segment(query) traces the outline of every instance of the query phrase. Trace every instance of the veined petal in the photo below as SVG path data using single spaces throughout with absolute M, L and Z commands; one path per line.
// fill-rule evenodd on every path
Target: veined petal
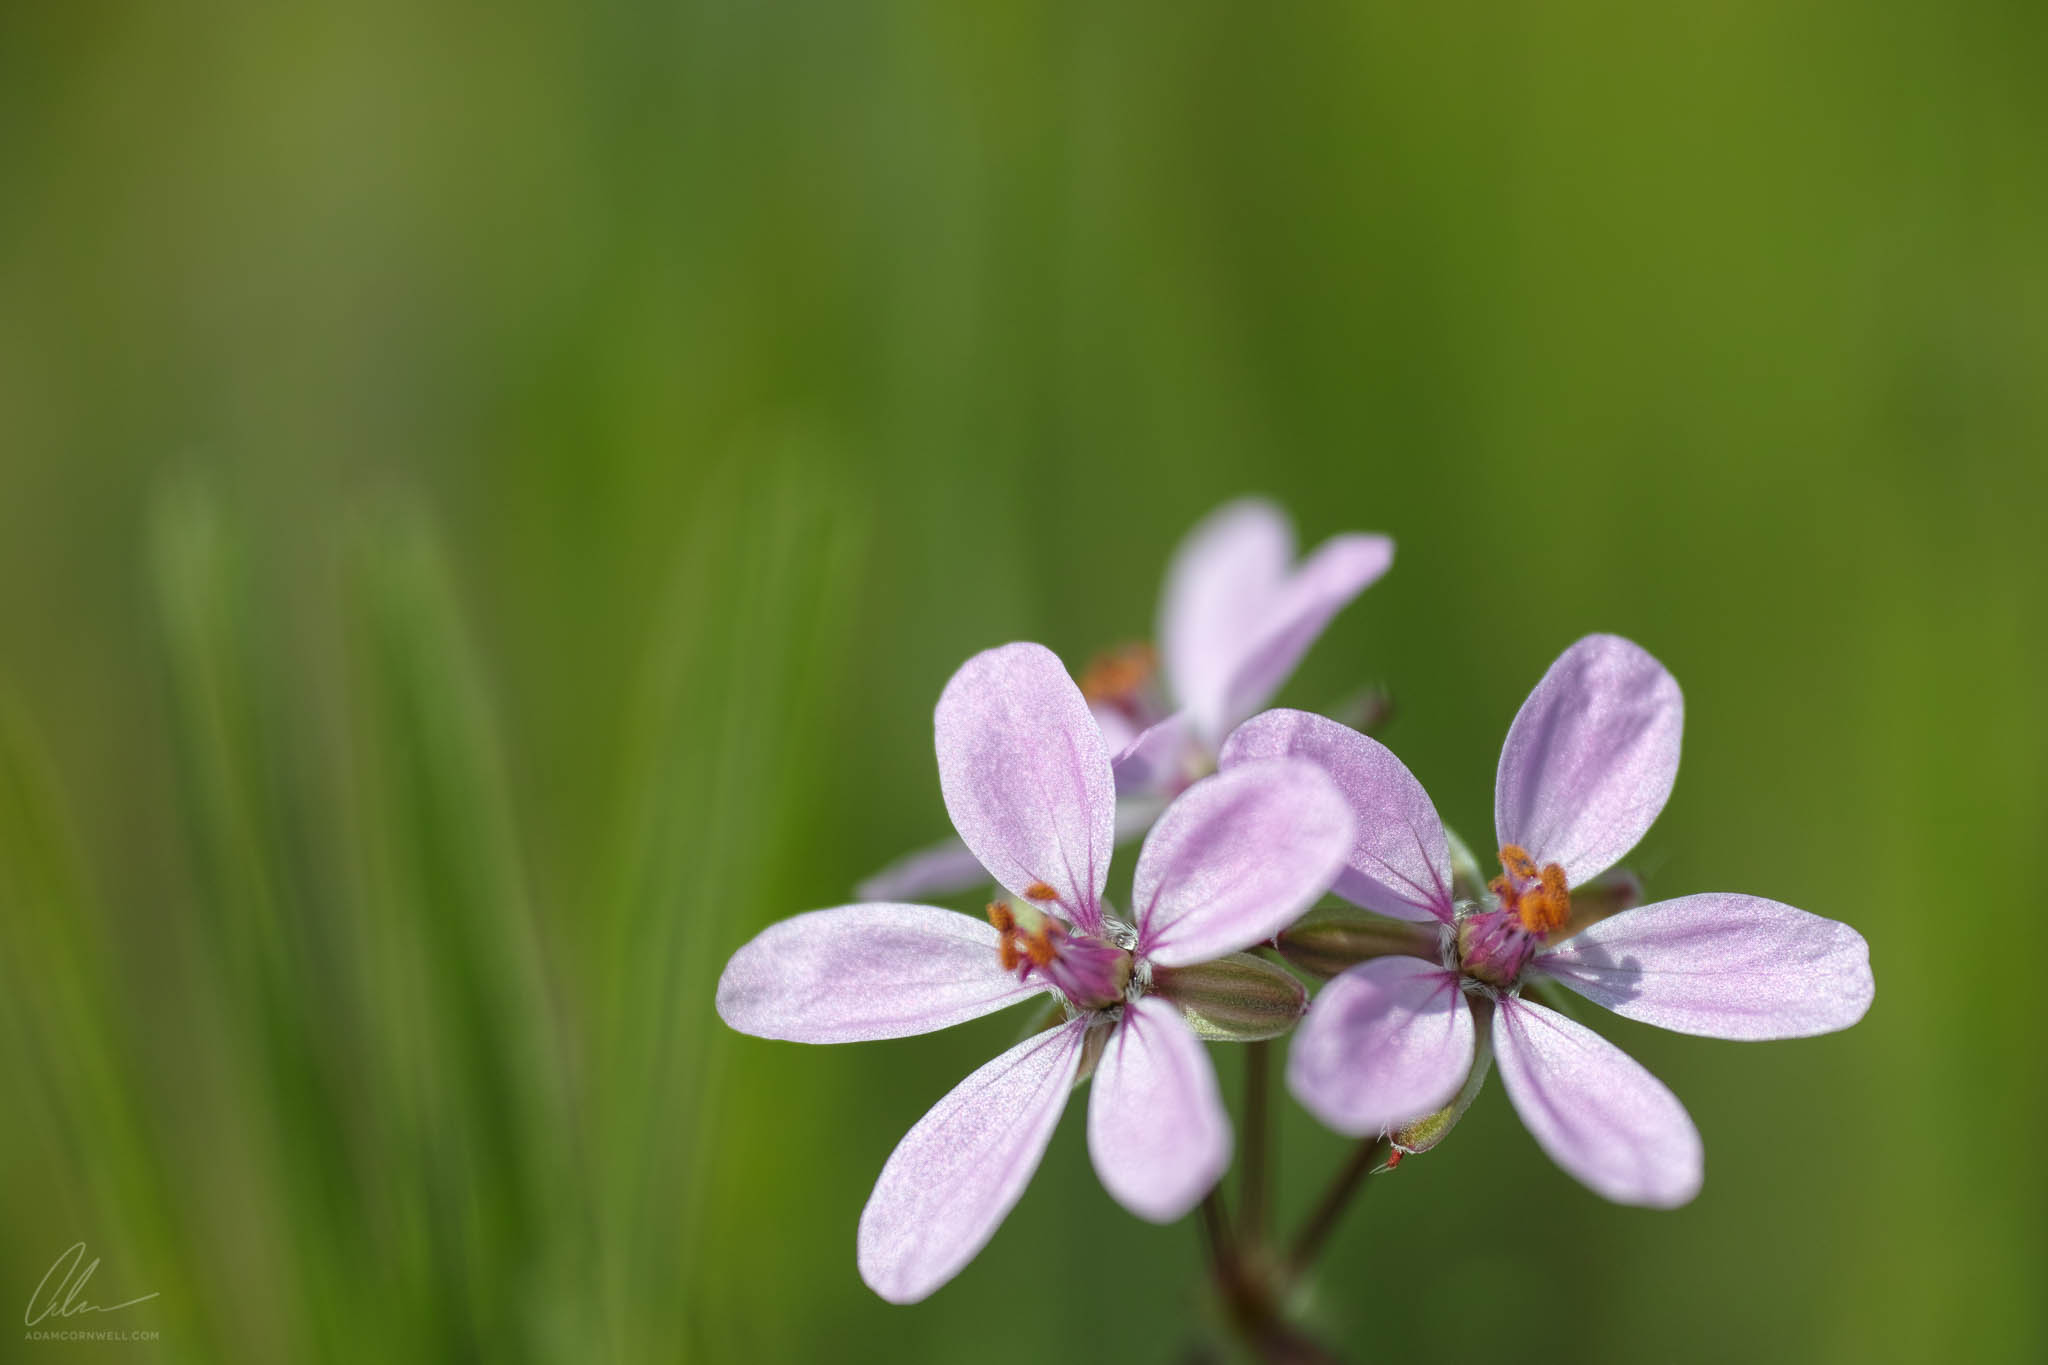
M 1301 1104 L 1328 1126 L 1353 1137 L 1373 1134 L 1435 1113 L 1457 1094 L 1471 1067 L 1475 1048 L 1475 1026 L 1455 973 L 1411 957 L 1387 957 L 1366 961 L 1334 977 L 1315 998 L 1291 1045 L 1288 1063 L 1289 1088 Z
M 1582 1025 L 1525 999 L 1502 997 L 1493 1022 L 1496 1063 L 1509 1098 L 1528 1129 L 1552 1160 L 1596 1193 L 1619 1203 L 1665 1208 L 1681 1206 L 1696 1196 L 1704 1176 L 1701 1138 L 1681 1103 L 1663 1084 L 1621 1050 Z
M 1214 717 L 1211 742 L 1267 703 L 1297 667 L 1302 657 L 1337 613 L 1391 566 L 1394 550 L 1392 539 L 1378 535 L 1345 534 L 1334 537 L 1312 552 L 1275 597 L 1256 634 L 1250 637 L 1226 688 L 1220 714 Z
M 733 1029 L 760 1037 L 815 1043 L 861 1041 L 926 1033 L 993 1012 L 1044 990 L 1042 983 L 1023 984 L 1001 967 L 998 933 L 988 923 L 948 910 L 918 904 L 856 904 L 802 914 L 771 925 L 733 955 L 722 973 L 716 992 L 717 1013 Z
M 1476 1098 L 1491 1070 L 1493 1053 L 1491 1023 L 1494 1002 L 1485 996 L 1467 997 L 1474 1024 L 1475 1046 L 1471 1067 L 1457 1093 L 1446 1106 L 1430 1114 L 1391 1129 L 1389 1135 L 1392 1145 L 1403 1154 L 1418 1154 L 1432 1150 L 1446 1139 Z
M 1276 935 L 1328 889 L 1353 841 L 1351 812 L 1330 778 L 1311 762 L 1289 758 L 1247 763 L 1194 784 L 1164 813 L 1145 841 L 1133 879 L 1140 953 L 1166 966 L 1188 965 L 1240 950 Z
M 1069 920 L 1091 932 L 1100 926 L 1100 901 L 1114 844 L 1115 792 L 1109 756 L 1100 730 L 1080 692 L 1055 655 L 1040 645 L 1017 643 L 982 652 L 965 663 L 948 682 L 935 713 L 935 735 L 942 790 L 948 811 L 964 843 L 1001 886 L 1044 908 L 1056 903 Z
M 1169 793 L 1187 778 L 1197 743 L 1190 713 L 1180 710 L 1133 736 L 1114 758 L 1112 768 L 1118 792 L 1126 797 L 1162 792 Z
M 1208 1052 L 1170 1002 L 1148 995 L 1126 1006 L 1124 1016 L 1109 1037 L 1094 1075 L 1088 1115 L 1088 1141 L 1093 1163 L 1107 1191 L 1130 1212 L 1154 1222 L 1171 1222 L 1183 1216 L 1212 1188 L 1228 1166 L 1233 1142 Z
M 1639 842 L 1664 806 L 1674 783 L 1680 756 L 1683 704 L 1677 683 L 1656 659 L 1634 643 L 1614 635 L 1593 635 L 1576 642 L 1555 661 L 1519 710 L 1504 744 L 1496 781 L 1496 825 L 1501 846 L 1518 845 L 1540 863 L 1559 863 L 1574 887 L 1615 863 Z
M 856 1259 L 863 1279 L 880 1297 L 895 1303 L 919 1302 L 953 1277 L 985 1246 L 1024 1190 L 1041 1159 L 1074 1084 L 1089 1020 L 1078 1019 L 1027 1039 L 978 1069 L 931 1109 L 904 1137 L 888 1160 L 860 1217 Z
M 1170 565 L 1163 595 L 1158 633 L 1165 676 L 1176 700 L 1194 714 L 1197 729 L 1213 740 L 1225 732 L 1226 699 L 1249 646 L 1258 636 L 1287 575 L 1294 553 L 1293 530 L 1284 513 L 1264 499 L 1241 499 L 1218 509 L 1196 526 L 1181 543 Z
M 994 879 L 956 835 L 911 852 L 886 865 L 856 887 L 856 894 L 867 901 L 901 901 L 914 898 L 950 896 L 976 887 L 993 885 Z
M 856 887 L 856 894 L 864 901 L 903 901 L 929 897 L 945 897 L 995 885 L 994 879 L 956 835 L 905 855 L 882 868 Z M 1121 846 L 1145 833 L 1168 804 L 1169 798 L 1154 794 L 1127 794 L 1118 800 L 1114 824 L 1114 840 Z
M 1403 919 L 1451 921 L 1454 916 L 1451 862 L 1446 832 L 1426 792 L 1404 765 L 1382 744 L 1334 721 L 1302 711 L 1278 709 L 1262 713 L 1238 727 L 1222 747 L 1221 766 L 1291 755 L 1313 761 L 1332 777 L 1353 811 L 1356 839 L 1333 889 L 1345 899 L 1364 908 Z
M 1720 1038 L 1752 1040 L 1808 1036 L 1846 1028 L 1864 1016 L 1875 993 L 1866 940 L 1849 926 L 1762 897 L 1710 892 L 1637 907 L 1594 924 L 1535 960 L 1533 967 L 1619 1015 L 1676 1031 Z

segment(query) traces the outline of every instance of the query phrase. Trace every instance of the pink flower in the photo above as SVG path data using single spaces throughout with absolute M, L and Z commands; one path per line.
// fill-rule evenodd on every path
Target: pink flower
M 1172 795 L 1215 767 L 1217 745 L 1239 723 L 1259 710 L 1275 695 L 1334 616 L 1391 566 L 1394 546 L 1385 535 L 1343 534 L 1330 538 L 1297 564 L 1294 531 L 1284 512 L 1264 499 L 1240 499 L 1213 511 L 1182 540 L 1169 565 L 1158 622 L 1159 651 L 1137 644 L 1102 655 L 1082 674 L 1081 689 L 1104 734 L 1119 794 L 1126 798 L 1116 817 L 1119 840 L 1142 834 Z M 948 839 L 900 858 L 861 884 L 857 893 L 868 899 L 943 896 L 982 885 L 984 873 L 970 850 Z
M 947 684 L 934 717 L 941 786 L 954 825 L 983 868 L 1016 899 L 991 906 L 989 923 L 931 906 L 879 902 L 811 912 L 771 926 L 732 956 L 720 980 L 716 1007 L 728 1025 L 755 1036 L 824 1043 L 908 1036 L 966 1021 L 1047 991 L 1063 1006 L 1065 1021 L 1014 1046 L 968 1077 L 911 1129 L 886 1163 L 860 1220 L 857 1263 L 869 1287 L 893 1302 L 919 1301 L 955 1275 L 993 1235 L 1033 1174 L 1071 1090 L 1094 1062 L 1088 1129 L 1090 1155 L 1107 1190 L 1131 1212 L 1162 1223 L 1185 1215 L 1227 1168 L 1232 1140 L 1209 1057 L 1172 997 L 1176 975 L 1271 937 L 1329 888 L 1353 842 L 1352 818 L 1341 794 L 1316 764 L 1292 758 L 1248 764 L 1192 785 L 1156 822 L 1137 860 L 1131 923 L 1114 918 L 1103 898 L 1112 849 L 1115 796 L 1107 747 L 1078 689 L 1049 650 L 1016 643 L 971 658 Z M 1299 1013 L 1299 988 L 1288 981 L 1286 1023 Z
M 1524 997 L 1525 985 L 1548 979 L 1628 1018 L 1700 1036 L 1749 1040 L 1805 1036 L 1847 1028 L 1864 1015 L 1874 994 L 1866 941 L 1848 926 L 1760 897 L 1712 892 L 1644 905 L 1573 931 L 1570 893 L 1629 852 L 1663 808 L 1677 774 L 1683 707 L 1676 681 L 1642 648 L 1612 635 L 1583 638 L 1555 662 L 1516 716 L 1500 757 L 1495 802 L 1502 871 L 1480 903 L 1455 903 L 1447 834 L 1422 786 L 1384 746 L 1332 722 L 1298 712 L 1272 711 L 1242 726 L 1224 748 L 1223 767 L 1289 755 L 1316 759 L 1336 780 L 1357 815 L 1358 839 L 1334 890 L 1367 910 L 1438 926 L 1438 957 L 1377 956 L 1341 972 L 1319 992 L 1290 1049 L 1289 1083 L 1298 1099 L 1329 1126 L 1363 1137 L 1430 1115 L 1481 1080 L 1490 1050 L 1515 1109 L 1549 1157 L 1590 1188 L 1616 1202 L 1671 1208 L 1691 1200 L 1703 1180 L 1702 1140 L 1682 1105 L 1662 1083 L 1596 1032 Z

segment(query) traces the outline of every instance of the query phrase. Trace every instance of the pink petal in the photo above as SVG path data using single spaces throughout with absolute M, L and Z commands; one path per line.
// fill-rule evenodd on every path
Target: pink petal
M 1373 911 L 1405 919 L 1451 921 L 1454 916 L 1450 856 L 1445 831 L 1425 790 L 1399 760 L 1381 744 L 1337 722 L 1305 712 L 1281 709 L 1265 712 L 1240 726 L 1224 745 L 1220 762 L 1227 769 L 1245 761 L 1292 755 L 1313 761 L 1333 778 L 1353 811 L 1357 838 L 1333 889 L 1348 901 Z
M 1556 1163 L 1594 1191 L 1615 1202 L 1663 1208 L 1680 1206 L 1695 1197 L 1704 1178 L 1701 1137 L 1680 1102 L 1664 1085 L 1621 1050 L 1578 1023 L 1525 999 L 1502 997 L 1492 1029 L 1497 1065 L 1509 1098 L 1537 1142 Z
M 1329 1127 L 1352 1136 L 1372 1135 L 1436 1112 L 1455 1096 L 1472 1066 L 1476 1038 L 1471 1009 L 1464 1000 L 1457 975 L 1419 959 L 1397 956 L 1368 960 L 1334 977 L 1315 998 L 1291 1046 L 1288 1063 L 1289 1088 L 1301 1104 Z
M 1517 714 L 1502 750 L 1496 785 L 1496 824 L 1501 845 L 1519 845 L 1541 863 L 1561 863 L 1571 886 L 1583 883 L 1624 856 L 1644 835 L 1668 799 L 1678 768 L 1684 704 L 1675 680 L 1652 656 L 1630 641 L 1611 635 L 1594 635 L 1576 642 L 1551 666 Z
M 902 901 L 924 898 L 941 898 L 995 885 L 993 878 L 956 835 L 900 857 L 856 886 L 856 893 L 863 901 Z M 1122 846 L 1146 832 L 1168 803 L 1168 798 L 1154 794 L 1131 794 L 1118 800 L 1114 828 L 1115 843 Z
M 1126 796 L 1162 793 L 1170 794 L 1186 781 L 1199 750 L 1189 713 L 1182 711 L 1167 717 L 1132 737 L 1116 755 L 1112 767 L 1118 792 Z
M 1121 708 L 1110 702 L 1089 702 L 1089 709 L 1103 735 L 1106 750 L 1113 755 L 1121 754 L 1138 736 L 1141 730 Z
M 1751 1040 L 1808 1036 L 1847 1028 L 1865 1015 L 1874 993 L 1867 942 L 1847 925 L 1760 897 L 1710 892 L 1642 906 L 1593 924 L 1535 962 L 1534 967 L 1620 1015 L 1671 1030 L 1719 1038 Z
M 1320 768 L 1302 759 L 1276 759 L 1247 763 L 1194 784 L 1170 806 L 1151 831 L 1140 854 L 1132 888 L 1141 953 L 1162 965 L 1177 966 L 1210 960 L 1268 939 L 1299 917 L 1332 884 L 1353 841 L 1352 818 L 1340 792 Z
M 1251 642 L 1259 635 L 1286 578 L 1294 553 L 1293 531 L 1285 515 L 1268 501 L 1244 498 L 1210 513 L 1183 541 L 1170 565 L 1162 601 L 1159 634 L 1164 675 L 1177 701 L 1194 713 L 1198 729 L 1213 739 L 1229 729 L 1224 720 L 1227 695 Z
M 919 1302 L 957 1274 L 990 1239 L 1023 1192 L 1042 1157 L 1074 1083 L 1089 1020 L 1079 1019 L 1025 1040 L 974 1072 L 936 1105 L 907 1133 L 889 1158 L 862 1213 L 857 1234 L 857 1261 L 862 1278 L 878 1295 L 894 1303 Z
M 1126 1006 L 1124 1017 L 1109 1038 L 1095 1073 L 1088 1117 L 1088 1143 L 1095 1167 L 1107 1191 L 1130 1212 L 1154 1222 L 1173 1222 L 1189 1211 L 1218 1181 L 1230 1162 L 1231 1133 L 1209 1054 L 1170 1002 L 1150 995 Z
M 866 901 L 888 901 L 946 897 L 980 886 L 991 886 L 994 880 L 956 835 L 911 852 L 885 866 L 856 887 L 856 894 Z
M 1291 675 L 1305 653 L 1337 613 L 1392 565 L 1394 543 L 1385 536 L 1349 534 L 1334 537 L 1315 550 L 1283 587 L 1263 616 L 1257 632 L 1245 641 L 1246 648 L 1226 687 L 1220 713 L 1209 718 L 1212 743 L 1267 703 Z
M 806 913 L 771 925 L 733 955 L 721 975 L 716 994 L 717 1013 L 733 1029 L 760 1037 L 815 1043 L 859 1041 L 921 1034 L 988 1014 L 1044 990 L 1042 985 L 1023 985 L 1000 965 L 998 933 L 987 923 L 946 909 L 908 904 L 863 904 Z
M 1100 926 L 1100 902 L 1114 843 L 1115 796 L 1109 756 L 1101 732 L 1073 680 L 1049 649 L 1021 642 L 986 651 L 964 663 L 944 688 L 934 720 L 943 797 L 961 839 L 996 880 L 1016 895 L 1043 905 L 1042 892 L 1048 887 L 1067 918 L 1088 931 Z

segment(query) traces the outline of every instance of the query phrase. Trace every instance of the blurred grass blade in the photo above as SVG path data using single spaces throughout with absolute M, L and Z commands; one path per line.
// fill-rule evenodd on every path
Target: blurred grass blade
M 697 1280 L 718 1268 L 692 1262 L 714 1178 L 709 1163 L 719 1129 L 707 1116 L 724 1042 L 711 1002 L 723 956 L 785 899 L 790 870 L 776 858 L 816 800 L 804 791 L 805 756 L 824 740 L 843 654 L 864 525 L 848 499 L 799 443 L 785 440 L 745 451 L 704 488 L 684 530 L 676 569 L 625 735 L 626 792 L 614 883 L 600 912 L 612 929 L 606 986 L 605 1074 L 608 1252 L 627 1261 L 606 1277 L 629 1355 L 679 1340 L 715 1358 L 728 1352 L 704 1343 L 672 1292 L 681 1283 L 684 1305 L 711 1292 Z
M 0 1067 L 17 1121 L 5 1125 L 0 1151 L 22 1169 L 68 1171 L 70 1179 L 41 1185 L 57 1202 L 51 1208 L 11 1204 L 8 1211 L 35 1274 L 68 1243 L 84 1238 L 122 1265 L 146 1276 L 160 1297 L 155 1324 L 187 1345 L 210 1334 L 201 1320 L 205 1305 L 193 1291 L 191 1241 L 181 1235 L 160 1139 L 144 1113 L 145 1088 L 117 955 L 105 935 L 49 765 L 12 701 L 0 705 L 0 1020 L 5 1022 Z M 74 1208 L 63 1196 L 84 1190 L 91 1206 Z
M 563 1281 L 590 1274 L 588 1252 L 573 1230 L 581 1203 L 567 1142 L 566 1045 L 526 887 L 491 709 L 462 629 L 446 564 L 418 513 L 401 507 L 358 528 L 348 548 L 345 583 L 355 778 L 351 801 L 362 850 L 361 905 L 376 1055 L 372 1073 L 392 1127 L 380 1135 L 378 1150 L 404 1159 L 389 1215 L 402 1220 L 394 1235 L 422 1316 L 434 1316 L 451 1355 L 520 1359 L 559 1354 L 568 1342 L 589 1349 L 577 1306 L 591 1297 Z M 451 1291 L 469 1296 L 464 1303 L 436 1303 Z
M 287 728 L 277 696 L 285 682 L 259 666 L 283 655 L 252 628 L 255 593 L 245 544 L 220 508 L 200 488 L 180 487 L 158 499 L 151 546 L 186 844 L 196 876 L 189 927 L 201 992 L 224 1032 L 224 1119 L 210 1137 L 242 1188 L 207 1196 L 235 1200 L 252 1226 L 208 1286 L 230 1338 L 243 1351 L 338 1360 L 385 1322 L 362 1311 L 371 1287 L 357 1270 L 373 1250 L 364 1239 L 352 1138 L 345 980 L 327 907 L 312 894 L 322 879 L 307 874 L 300 813 L 308 796 L 291 784 L 305 770 L 285 741 L 305 742 L 309 708 L 291 708 L 300 723 Z

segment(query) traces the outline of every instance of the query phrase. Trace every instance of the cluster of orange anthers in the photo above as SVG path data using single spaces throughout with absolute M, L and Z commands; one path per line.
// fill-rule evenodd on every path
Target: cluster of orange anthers
M 1489 886 L 1503 908 L 1515 913 L 1524 929 L 1533 934 L 1547 934 L 1561 928 L 1570 918 L 1571 901 L 1564 871 L 1557 863 L 1545 864 L 1539 868 L 1527 851 L 1516 845 L 1506 845 L 1498 852 L 1504 875 L 1491 880 Z
M 986 910 L 987 918 L 1000 934 L 999 953 L 1003 970 L 1013 970 L 1026 961 L 1041 969 L 1050 965 L 1058 954 L 1058 939 L 1065 935 L 1058 921 L 1048 917 L 1040 917 L 1036 930 L 1026 931 L 1018 926 L 1013 908 L 1006 902 L 998 901 L 989 903 Z
M 1097 654 L 1080 678 L 1079 685 L 1085 699 L 1092 702 L 1124 703 L 1134 699 L 1155 673 L 1157 658 L 1156 651 L 1150 643 L 1136 642 Z

